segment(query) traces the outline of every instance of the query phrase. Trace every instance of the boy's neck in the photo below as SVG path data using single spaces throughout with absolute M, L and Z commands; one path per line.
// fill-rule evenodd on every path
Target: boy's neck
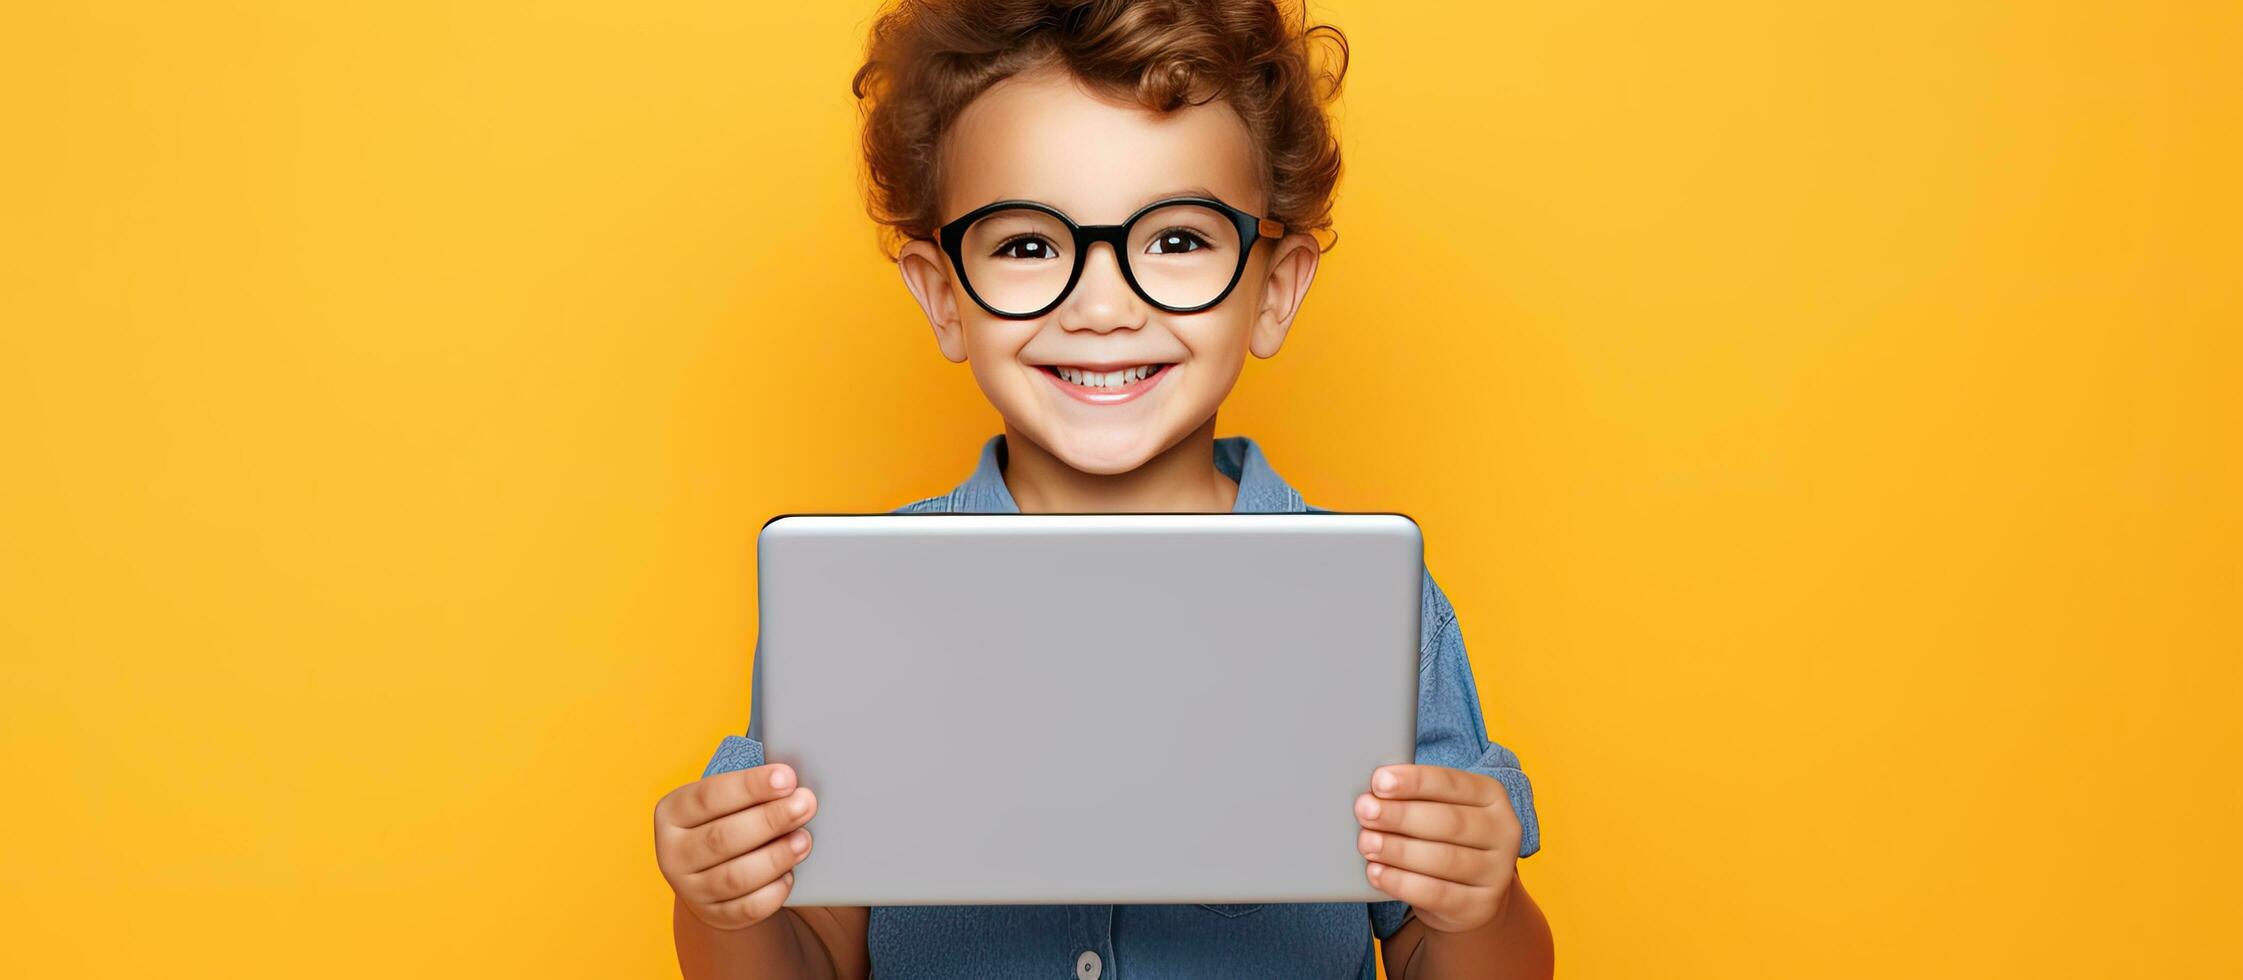
M 1003 479 L 1020 513 L 1071 513 L 1230 512 L 1234 507 L 1239 484 L 1213 465 L 1214 422 L 1213 417 L 1174 446 L 1129 472 L 1110 475 L 1085 473 L 1071 467 L 1007 425 Z

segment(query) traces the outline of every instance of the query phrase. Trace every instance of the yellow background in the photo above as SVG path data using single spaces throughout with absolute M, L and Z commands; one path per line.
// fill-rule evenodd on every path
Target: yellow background
M 1312 503 L 1412 513 L 1427 531 L 1430 567 L 1459 607 L 1494 736 L 1522 753 L 1538 787 L 1548 850 L 1524 865 L 1572 977 L 2205 976 L 2236 971 L 2239 691 L 2243 328 L 2243 8 L 2231 3 L 1362 3 L 1318 5 L 1353 41 L 1339 235 L 1288 349 L 1250 367 L 1219 428 L 1255 436 Z M 0 811 L 0 976 L 669 976 L 669 895 L 651 860 L 650 807 L 746 722 L 756 529 L 784 510 L 884 510 L 955 485 L 997 423 L 962 368 L 942 361 L 860 210 L 848 85 L 870 11 L 866 3 L 17 4 L 0 26 L 0 505 L 0 730 L 7 804 Z

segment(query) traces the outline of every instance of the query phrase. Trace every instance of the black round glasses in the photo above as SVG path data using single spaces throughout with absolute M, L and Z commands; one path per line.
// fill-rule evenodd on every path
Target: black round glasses
M 970 297 L 991 315 L 1011 319 L 1040 318 L 1058 306 L 1079 281 L 1090 245 L 1106 241 L 1114 252 L 1126 283 L 1147 303 L 1171 313 L 1193 313 L 1216 306 L 1236 287 L 1253 246 L 1263 239 L 1283 238 L 1283 223 L 1246 212 L 1213 198 L 1192 196 L 1165 199 L 1148 204 L 1118 225 L 1078 225 L 1055 208 L 1034 201 L 1008 200 L 984 205 L 940 227 L 939 237 Z

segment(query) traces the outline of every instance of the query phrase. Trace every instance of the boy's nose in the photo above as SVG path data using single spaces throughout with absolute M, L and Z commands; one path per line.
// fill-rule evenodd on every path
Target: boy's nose
M 1121 271 L 1118 253 L 1107 242 L 1094 242 L 1085 255 L 1085 266 L 1075 287 L 1057 312 L 1060 328 L 1104 333 L 1117 329 L 1137 329 L 1144 325 L 1148 309 L 1130 288 Z

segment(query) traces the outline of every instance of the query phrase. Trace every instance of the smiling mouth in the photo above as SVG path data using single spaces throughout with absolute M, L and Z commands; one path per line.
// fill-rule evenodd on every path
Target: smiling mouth
M 1042 365 L 1041 369 L 1064 383 L 1091 391 L 1117 391 L 1131 388 L 1159 374 L 1172 365 L 1163 363 L 1134 366 L 1112 371 L 1094 371 L 1059 365 Z

